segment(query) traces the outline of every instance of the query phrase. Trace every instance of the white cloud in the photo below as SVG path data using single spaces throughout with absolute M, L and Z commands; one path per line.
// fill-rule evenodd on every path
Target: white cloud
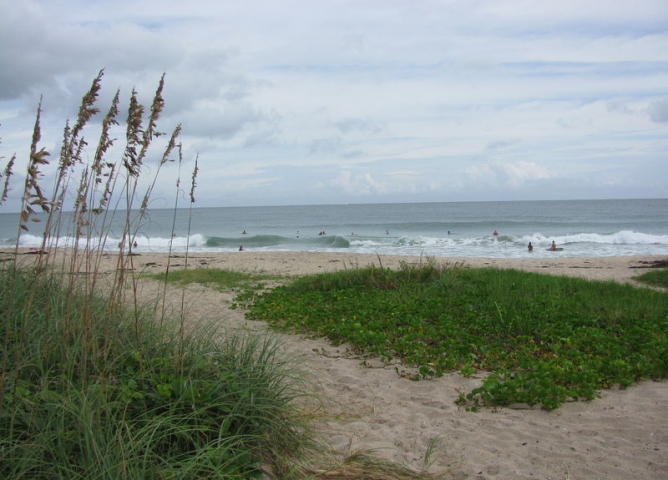
M 495 188 L 509 188 L 516 189 L 533 182 L 558 177 L 556 173 L 545 167 L 538 165 L 534 162 L 520 161 L 509 163 L 495 163 L 472 166 L 464 169 L 470 183 Z
M 373 179 L 370 173 L 353 174 L 349 171 L 344 171 L 339 174 L 339 176 L 331 181 L 331 185 L 342 189 L 345 193 L 356 197 L 363 196 L 369 196 L 378 193 L 385 194 L 388 190 L 388 186 L 383 182 L 379 182 Z
M 522 161 L 511 164 L 505 164 L 498 166 L 508 177 L 507 182 L 509 185 L 517 187 L 518 186 L 525 182 L 537 179 L 548 179 L 557 176 L 555 173 L 544 167 L 542 167 L 532 162 L 527 162 Z

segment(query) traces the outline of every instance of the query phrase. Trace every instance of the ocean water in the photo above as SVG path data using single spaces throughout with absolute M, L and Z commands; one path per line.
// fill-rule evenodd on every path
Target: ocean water
M 474 257 L 497 258 L 668 255 L 668 199 L 638 199 L 632 200 L 543 201 L 395 204 L 360 204 L 338 205 L 201 208 L 177 210 L 151 210 L 138 229 L 135 252 L 183 252 L 187 248 L 192 252 L 215 252 L 238 251 L 241 245 L 248 251 L 314 251 L 447 257 Z M 19 214 L 0 214 L 0 247 L 9 247 L 15 245 Z M 41 243 L 41 223 L 35 223 L 29 232 L 22 232 L 19 242 L 21 247 L 38 247 Z M 112 225 L 104 249 L 115 250 L 121 236 L 120 230 Z M 564 250 L 555 252 L 546 250 L 553 241 Z M 60 238 L 58 245 L 71 245 L 70 239 Z M 532 253 L 526 249 L 530 241 L 535 246 Z

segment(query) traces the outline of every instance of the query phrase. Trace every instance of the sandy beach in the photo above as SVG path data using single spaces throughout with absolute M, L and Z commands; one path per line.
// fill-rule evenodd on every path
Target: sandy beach
M 345 345 L 334 347 L 324 340 L 292 335 L 280 335 L 286 353 L 296 357 L 308 372 L 327 409 L 319 428 L 333 447 L 343 455 L 362 450 L 373 450 L 375 454 L 421 469 L 430 440 L 438 439 L 440 446 L 430 472 L 448 472 L 446 479 L 668 479 L 668 382 L 645 382 L 624 390 L 604 390 L 596 401 L 569 403 L 552 412 L 525 408 L 502 408 L 468 412 L 454 403 L 460 391 L 469 391 L 480 383 L 480 377 L 466 378 L 454 373 L 437 379 L 414 382 L 398 376 L 394 365 L 385 365 L 372 359 L 361 360 L 348 354 Z M 288 275 L 299 275 L 365 266 L 372 263 L 394 268 L 401 262 L 418 263 L 425 258 L 294 252 L 245 252 L 217 254 L 190 254 L 187 259 L 188 266 Z M 666 257 L 553 258 L 507 259 L 459 258 L 437 259 L 442 263 L 475 267 L 513 268 L 550 274 L 634 283 L 632 278 L 659 262 L 666 262 Z M 185 297 L 187 319 L 194 321 L 214 321 L 227 331 L 243 329 L 259 332 L 268 331 L 265 323 L 245 320 L 243 311 L 228 309 L 232 296 L 199 285 L 188 287 Z M 161 272 L 167 267 L 182 268 L 186 263 L 186 255 L 142 254 L 133 257 L 134 269 L 139 272 Z M 148 298 L 158 292 L 155 281 L 141 280 L 141 291 Z M 113 256 L 109 256 L 106 268 L 114 268 Z M 166 298 L 178 298 L 179 305 L 181 296 L 168 294 Z

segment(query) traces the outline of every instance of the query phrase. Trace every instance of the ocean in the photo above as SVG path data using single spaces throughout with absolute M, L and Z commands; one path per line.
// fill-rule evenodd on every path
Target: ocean
M 184 252 L 221 252 L 238 251 L 241 245 L 247 251 L 310 251 L 443 257 L 475 257 L 494 258 L 668 255 L 668 199 L 635 199 L 631 200 L 598 200 L 383 204 L 199 208 L 171 210 L 151 210 L 138 229 L 135 252 Z M 14 247 L 18 228 L 18 214 L 2 213 L 0 217 L 0 247 Z M 21 233 L 20 247 L 36 248 L 41 245 L 40 223 L 31 224 L 31 231 Z M 112 226 L 105 249 L 115 249 L 122 234 Z M 563 251 L 547 251 L 553 240 Z M 58 245 L 68 244 L 68 238 L 61 238 Z M 531 253 L 527 248 L 529 241 L 535 247 Z

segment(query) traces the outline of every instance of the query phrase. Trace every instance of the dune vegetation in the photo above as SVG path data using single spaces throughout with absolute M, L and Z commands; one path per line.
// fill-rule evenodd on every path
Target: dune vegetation
M 405 367 L 396 371 L 415 380 L 440 376 L 446 372 L 458 371 L 464 375 L 484 376 L 482 387 L 461 394 L 459 402 L 466 407 L 503 406 L 521 403 L 553 409 L 568 401 L 593 400 L 601 390 L 616 386 L 625 387 L 643 380 L 660 380 L 668 377 L 668 294 L 664 291 L 619 284 L 510 270 L 441 265 L 431 259 L 419 265 L 404 264 L 399 270 L 373 266 L 305 277 L 267 291 L 248 290 L 237 298 L 252 319 L 265 320 L 276 329 L 326 337 L 335 344 L 345 343 L 360 354 L 372 354 L 386 360 L 399 359 Z M 647 281 L 665 278 L 665 270 L 648 273 Z

